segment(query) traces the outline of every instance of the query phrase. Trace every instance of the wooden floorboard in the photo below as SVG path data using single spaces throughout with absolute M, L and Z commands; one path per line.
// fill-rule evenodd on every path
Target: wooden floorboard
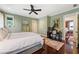
M 62 49 L 59 51 L 60 53 L 48 53 L 47 50 L 46 52 L 44 48 L 42 48 L 37 51 L 32 54 L 74 54 L 72 53 L 61 53 L 63 50 Z M 79 53 L 79 48 L 77 48 L 77 52 Z M 53 49 L 50 51 L 55 51 Z M 48 48 L 49 50 L 49 47 Z M 69 49 L 69 51 L 70 51 L 70 50 Z

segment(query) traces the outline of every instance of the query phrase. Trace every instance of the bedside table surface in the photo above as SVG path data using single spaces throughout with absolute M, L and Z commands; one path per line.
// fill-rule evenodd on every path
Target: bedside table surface
M 52 48 L 56 49 L 57 51 L 61 49 L 60 48 L 65 44 L 63 43 L 58 41 L 52 40 L 48 38 L 45 39 L 45 44 Z

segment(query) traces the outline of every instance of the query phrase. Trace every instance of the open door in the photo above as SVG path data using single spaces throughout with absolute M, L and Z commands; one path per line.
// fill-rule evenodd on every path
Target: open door
M 69 14 L 64 16 L 64 33 L 65 45 L 65 49 L 66 51 L 65 52 L 70 54 L 75 53 L 77 53 L 77 49 L 78 41 L 78 21 L 77 14 L 75 13 L 71 14 Z

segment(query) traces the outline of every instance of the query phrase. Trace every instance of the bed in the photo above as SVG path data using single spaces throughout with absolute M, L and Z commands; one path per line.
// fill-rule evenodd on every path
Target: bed
M 43 38 L 38 34 L 37 33 L 33 33 L 33 32 L 19 32 L 19 33 L 8 33 L 4 39 L 2 38 L 3 40 L 0 40 L 0 54 L 15 54 L 16 53 L 20 54 L 20 53 L 24 53 L 25 52 L 26 54 L 29 54 L 34 52 L 39 49 L 42 48 L 42 45 L 43 45 Z M 0 34 L 0 37 L 2 34 Z M 23 52 L 23 51 L 25 51 Z M 2 33 L 2 32 L 1 33 Z

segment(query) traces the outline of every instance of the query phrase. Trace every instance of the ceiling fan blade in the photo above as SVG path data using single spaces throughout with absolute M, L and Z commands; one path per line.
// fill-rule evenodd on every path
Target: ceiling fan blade
M 31 14 L 33 12 L 31 11 L 29 14 Z
M 35 14 L 38 15 L 38 13 L 34 11 Z
M 38 10 L 33 10 L 36 11 L 41 11 L 41 9 L 36 9 Z
M 34 6 L 32 5 L 30 5 L 33 10 L 34 8 Z
M 24 10 L 31 11 L 30 9 L 22 9 Z

